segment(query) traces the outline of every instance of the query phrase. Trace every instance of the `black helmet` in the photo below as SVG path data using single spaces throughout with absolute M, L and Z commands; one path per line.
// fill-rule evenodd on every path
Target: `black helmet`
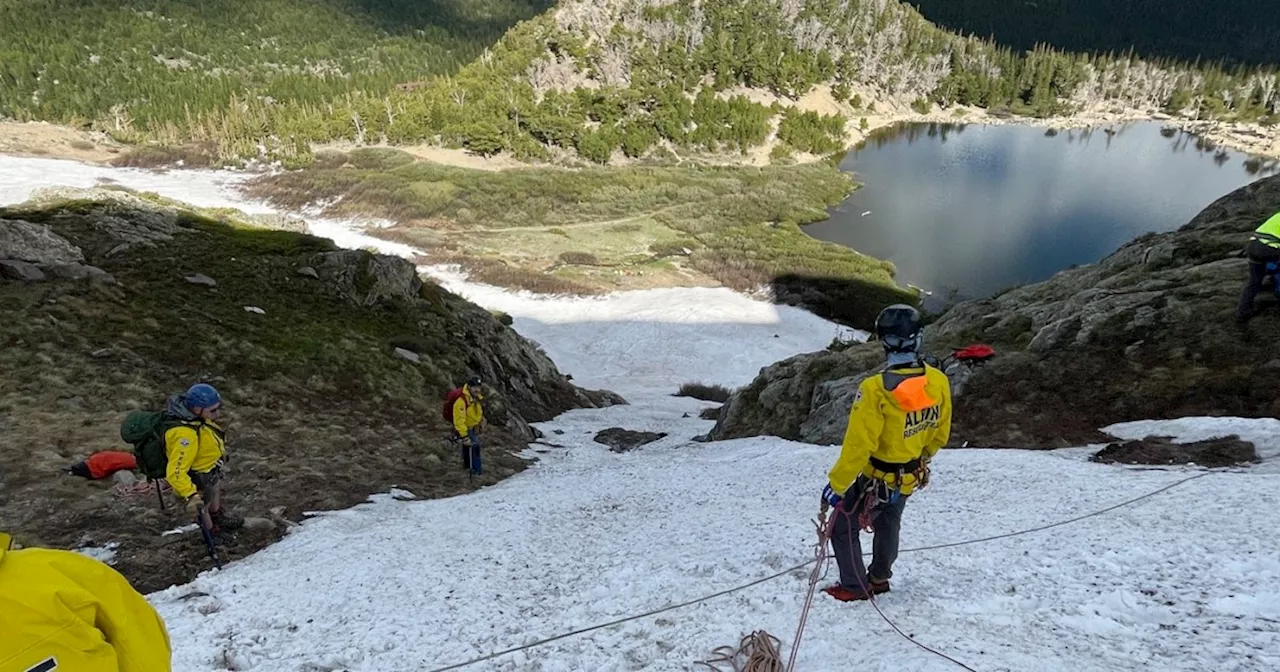
M 905 304 L 894 304 L 883 309 L 877 318 L 875 327 L 876 335 L 887 352 L 910 353 L 918 352 L 921 346 L 923 325 L 920 312 L 913 307 Z
M 482 378 L 478 375 L 472 375 L 467 381 L 467 385 L 473 387 L 477 387 L 482 385 Z

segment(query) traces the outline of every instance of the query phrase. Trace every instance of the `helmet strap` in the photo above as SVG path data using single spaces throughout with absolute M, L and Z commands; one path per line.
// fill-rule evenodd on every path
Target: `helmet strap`
M 918 353 L 914 352 L 897 352 L 891 351 L 886 353 L 886 361 L 889 366 L 901 366 L 914 364 L 918 363 L 920 357 Z

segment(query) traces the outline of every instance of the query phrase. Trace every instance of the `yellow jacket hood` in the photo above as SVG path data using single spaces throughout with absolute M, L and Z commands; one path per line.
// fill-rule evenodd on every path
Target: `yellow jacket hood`
M 35 548 L 12 550 L 10 536 L 0 533 L 0 672 L 21 672 L 35 668 L 74 672 L 169 672 L 171 648 L 164 622 L 145 598 L 133 589 L 122 575 L 104 563 L 72 551 Z

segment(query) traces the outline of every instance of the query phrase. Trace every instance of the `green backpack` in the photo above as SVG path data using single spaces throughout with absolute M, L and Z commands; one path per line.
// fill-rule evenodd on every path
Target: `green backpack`
M 120 433 L 122 440 L 133 445 L 133 451 L 140 471 L 150 480 L 165 478 L 167 466 L 167 458 L 164 435 L 171 428 L 185 423 L 162 411 L 134 411 L 129 413 L 121 424 Z

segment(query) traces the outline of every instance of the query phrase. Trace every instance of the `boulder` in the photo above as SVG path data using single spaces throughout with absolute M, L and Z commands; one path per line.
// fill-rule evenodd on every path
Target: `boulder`
M 46 280 L 47 276 L 40 268 L 33 264 L 28 262 L 17 260 L 0 260 L 0 277 L 26 282 L 38 282 Z
M 258 532 L 269 532 L 275 530 L 277 524 L 269 518 L 255 517 L 245 517 L 243 523 L 243 529 Z
M 115 280 L 110 274 L 98 267 L 84 264 L 61 264 L 43 267 L 47 273 L 55 278 L 80 281 L 85 280 L 97 284 L 114 284 Z
M 47 225 L 18 220 L 0 219 L 0 259 L 10 259 L 39 264 L 74 264 L 84 262 L 85 258 L 81 250 L 64 238 L 54 233 Z
M 211 287 L 216 287 L 217 283 L 214 279 L 205 275 L 197 273 L 192 275 L 185 276 L 184 278 L 188 283 Z
M 339 250 L 315 255 L 310 264 L 316 271 L 319 278 L 336 283 L 353 301 L 361 305 L 370 306 L 386 300 L 409 300 L 421 298 L 423 284 L 414 265 L 405 259 L 391 255 L 375 254 L 359 250 Z
M 626 452 L 641 446 L 664 438 L 667 434 L 663 433 L 636 431 L 616 427 L 603 430 L 596 434 L 594 438 L 596 442 L 609 446 L 613 452 Z
M 394 354 L 398 357 L 416 364 L 421 363 L 421 357 L 416 353 L 402 348 L 396 347 L 394 350 Z

